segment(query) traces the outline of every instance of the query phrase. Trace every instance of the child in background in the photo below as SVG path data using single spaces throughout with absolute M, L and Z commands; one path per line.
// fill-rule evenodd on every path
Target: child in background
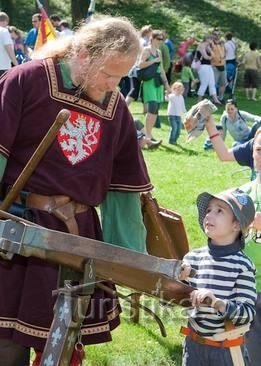
M 181 80 L 184 87 L 183 97 L 186 98 L 191 88 L 191 86 L 195 85 L 195 84 L 197 80 L 195 77 L 191 68 L 191 59 L 187 57 L 183 59 L 183 65 L 181 73 Z
M 191 293 L 191 299 L 193 310 L 190 314 L 187 328 L 183 327 L 180 332 L 186 335 L 183 353 L 183 366 L 216 366 L 249 365 L 247 351 L 243 344 L 244 337 L 237 335 L 228 340 L 225 324 L 229 324 L 231 328 L 246 325 L 240 329 L 240 334 L 244 334 L 254 317 L 256 296 L 255 281 L 255 271 L 253 263 L 243 252 L 245 234 L 249 226 L 253 222 L 255 215 L 255 209 L 252 199 L 240 189 L 223 192 L 215 196 L 205 192 L 198 196 L 197 203 L 200 226 L 208 238 L 208 246 L 193 250 L 185 255 L 183 264 L 184 268 L 179 279 L 186 281 L 189 285 L 198 288 Z M 242 362 L 235 364 L 232 360 L 231 347 L 240 346 L 243 353 L 237 348 Z M 188 276 L 192 268 L 197 274 L 193 277 Z M 205 299 L 210 300 L 210 305 L 202 304 Z
M 175 145 L 177 144 L 177 141 L 180 135 L 181 127 L 181 114 L 186 112 L 186 111 L 183 94 L 184 90 L 183 84 L 180 82 L 174 82 L 171 88 L 171 93 L 167 95 L 166 94 L 166 99 L 168 102 L 168 107 L 167 112 L 171 130 L 170 129 L 169 143 Z

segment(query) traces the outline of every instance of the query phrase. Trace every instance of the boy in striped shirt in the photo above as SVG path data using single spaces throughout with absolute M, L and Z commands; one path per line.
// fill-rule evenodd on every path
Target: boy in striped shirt
M 255 285 L 255 268 L 250 259 L 243 253 L 245 233 L 254 219 L 255 211 L 253 202 L 247 194 L 237 189 L 223 192 L 215 196 L 205 192 L 199 195 L 197 199 L 197 204 L 199 216 L 199 223 L 208 238 L 208 245 L 199 249 L 195 249 L 185 255 L 181 280 L 196 288 L 191 294 L 191 301 L 193 308 L 189 315 L 188 326 L 180 331 L 186 336 L 183 353 L 183 366 L 228 366 L 235 365 L 235 348 L 240 353 L 241 361 L 240 365 L 249 365 L 247 351 L 243 345 L 243 336 L 229 341 L 218 341 L 214 339 L 221 339 L 220 335 L 227 330 L 226 324 L 230 324 L 230 328 L 246 325 L 253 321 L 255 313 L 256 290 Z M 191 269 L 196 270 L 196 275 L 190 278 L 189 274 Z M 206 300 L 209 305 L 201 304 Z M 243 352 L 242 356 L 239 345 Z

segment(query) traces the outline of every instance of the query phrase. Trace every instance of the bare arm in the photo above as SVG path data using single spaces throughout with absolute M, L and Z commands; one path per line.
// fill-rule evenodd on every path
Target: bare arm
M 138 67 L 142 69 L 143 68 L 145 68 L 155 63 L 160 63 L 161 61 L 161 57 L 159 56 L 156 58 L 152 58 L 154 59 L 148 60 L 148 59 L 150 55 L 150 48 L 144 48 L 141 54 L 140 59 L 138 62 Z
M 13 64 L 14 65 L 18 65 L 18 63 L 16 59 L 15 54 L 13 49 L 13 45 L 9 44 L 4 46 L 7 53 Z
M 212 50 L 207 46 L 203 43 L 204 44 L 199 45 L 198 50 L 199 50 L 201 54 L 204 59 L 209 60 L 212 58 Z
M 215 123 L 215 122 L 212 116 L 211 115 L 206 123 L 206 129 L 208 133 L 209 137 L 214 136 L 211 140 L 214 149 L 220 161 L 234 161 L 236 160 L 233 152 L 233 149 L 228 149 L 223 140 L 221 135 L 217 129 Z
M 164 85 L 164 88 L 168 94 L 169 93 L 171 92 L 169 84 L 167 78 L 165 71 L 163 67 L 162 59 L 162 55 L 160 50 L 158 50 L 161 61 L 160 64 L 161 73 L 159 74 L 161 74 L 161 78 Z

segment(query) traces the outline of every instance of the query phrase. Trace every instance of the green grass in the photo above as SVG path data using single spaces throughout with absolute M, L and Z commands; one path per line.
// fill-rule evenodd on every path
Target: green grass
M 167 144 L 169 128 L 166 115 L 166 103 L 161 107 L 162 125 L 161 129 L 154 129 L 155 138 L 163 138 L 163 145 L 158 150 L 144 150 L 144 155 L 151 179 L 155 187 L 153 194 L 163 206 L 177 211 L 182 214 L 189 239 L 190 247 L 198 247 L 205 244 L 206 240 L 198 225 L 195 201 L 198 194 L 204 191 L 217 192 L 235 186 L 239 186 L 249 180 L 250 170 L 239 166 L 237 163 L 221 163 L 217 158 L 214 151 L 205 152 L 202 148 L 206 133 L 190 143 L 186 143 L 186 134 L 183 129 L 179 142 L 179 147 Z M 181 365 L 182 347 L 183 338 L 179 333 L 180 326 L 186 324 L 186 317 L 183 309 L 179 307 L 169 308 L 164 308 L 154 299 L 145 297 L 142 301 L 158 314 L 163 321 L 167 332 L 167 338 L 162 337 L 156 323 L 148 315 L 141 311 L 139 324 L 132 324 L 129 320 L 129 305 L 122 301 L 123 313 L 121 317 L 122 323 L 113 333 L 113 342 L 87 347 L 87 359 L 83 365 L 90 366 L 140 366 L 147 365 L 154 366 Z M 257 114 L 261 114 L 260 104 L 258 102 L 246 101 L 241 91 L 237 97 L 241 109 Z M 141 103 L 135 103 L 130 107 L 134 117 L 144 120 Z M 219 108 L 215 115 L 217 122 L 222 113 L 223 108 Z M 187 108 L 194 103 L 196 99 L 188 99 Z M 232 140 L 228 137 L 226 142 L 228 146 L 232 146 Z M 125 293 L 129 292 L 125 289 L 119 289 Z
M 155 137 L 162 138 L 164 142 L 159 149 L 144 151 L 144 155 L 151 179 L 155 187 L 153 194 L 163 206 L 178 211 L 182 215 L 188 235 L 190 247 L 198 247 L 205 243 L 205 238 L 198 225 L 195 201 L 198 194 L 204 191 L 217 192 L 246 182 L 250 175 L 249 171 L 234 163 L 220 163 L 213 151 L 205 152 L 202 147 L 206 134 L 189 144 L 186 141 L 186 134 L 183 129 L 179 142 L 180 146 L 172 146 L 167 143 L 169 128 L 166 115 L 166 104 L 163 104 L 160 113 L 162 117 L 162 128 L 154 132 Z M 261 39 L 261 4 L 255 0 L 182 0 L 99 0 L 96 5 L 97 12 L 107 14 L 127 16 L 133 20 L 138 28 L 146 24 L 152 24 L 153 28 L 166 29 L 177 46 L 181 40 L 193 35 L 200 39 L 216 25 L 224 32 L 233 31 L 240 44 L 239 54 L 242 54 L 250 41 Z M 85 366 L 177 366 L 181 366 L 182 344 L 183 337 L 179 333 L 180 326 L 186 324 L 186 319 L 183 309 L 179 307 L 169 308 L 160 307 L 157 300 L 145 297 L 142 301 L 151 307 L 161 318 L 166 328 L 167 338 L 162 337 L 156 323 L 147 315 L 141 311 L 139 324 L 132 324 L 129 320 L 129 305 L 121 302 L 123 310 L 121 318 L 122 324 L 113 333 L 113 341 L 105 344 L 86 347 L 87 360 L 83 362 Z M 31 8 L 21 7 L 19 14 L 15 23 L 23 29 L 28 29 L 31 25 L 31 14 L 35 11 Z M 245 101 L 241 90 L 237 96 L 240 108 L 255 114 L 261 114 L 260 102 Z M 53 7 L 52 12 L 61 12 L 69 21 L 70 11 L 68 0 L 60 1 L 50 1 Z M 141 103 L 134 103 L 130 108 L 135 118 L 145 120 L 141 114 L 142 108 Z M 187 109 L 196 100 L 189 99 L 187 105 Z M 220 108 L 216 114 L 217 122 L 222 112 Z M 232 146 L 232 140 L 228 138 L 226 142 L 228 146 Z M 120 288 L 125 294 L 128 290 Z M 239 77 L 238 85 L 242 85 Z

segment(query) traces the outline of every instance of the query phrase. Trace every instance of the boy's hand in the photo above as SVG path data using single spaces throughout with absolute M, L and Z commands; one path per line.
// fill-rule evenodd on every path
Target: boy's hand
M 216 297 L 211 290 L 207 289 L 198 289 L 200 290 L 195 290 L 191 292 L 190 297 L 190 301 L 191 299 L 192 306 L 196 307 L 200 306 L 205 305 L 209 306 L 222 313 L 224 313 L 226 309 L 226 303 L 225 301 L 221 299 Z
M 208 299 L 209 306 L 211 306 L 211 304 L 215 302 L 216 298 L 212 291 L 208 289 L 198 289 L 200 290 L 195 290 L 191 292 L 190 297 L 190 301 L 191 299 L 192 306 L 197 307 L 201 305 L 203 305 L 204 300 Z
M 179 280 L 184 281 L 186 281 L 190 274 L 191 273 L 192 267 L 188 264 L 183 263 L 181 267 L 181 271 L 179 275 Z

